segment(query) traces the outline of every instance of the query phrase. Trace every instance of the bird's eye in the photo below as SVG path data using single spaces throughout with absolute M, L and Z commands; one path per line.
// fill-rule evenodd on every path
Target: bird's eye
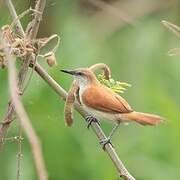
M 78 75 L 82 76 L 84 74 L 81 72 L 77 72 L 77 76 Z

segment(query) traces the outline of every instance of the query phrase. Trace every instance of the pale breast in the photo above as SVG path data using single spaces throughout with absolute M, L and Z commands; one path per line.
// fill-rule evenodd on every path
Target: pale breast
M 79 98 L 82 105 L 84 105 L 82 98 L 82 94 L 83 94 L 87 87 L 85 86 L 80 86 L 79 89 Z

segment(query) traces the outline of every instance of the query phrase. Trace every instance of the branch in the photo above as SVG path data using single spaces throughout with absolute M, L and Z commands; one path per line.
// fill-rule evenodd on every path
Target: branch
M 115 150 L 110 143 L 105 146 L 105 150 L 110 158 L 114 164 L 120 176 L 124 177 L 124 179 L 129 180 L 135 180 L 135 179 L 128 171 L 125 167 L 122 162 L 119 158 Z M 35 66 L 35 71 L 40 75 L 42 79 L 44 79 L 51 88 L 59 95 L 65 100 L 67 96 L 67 92 L 50 76 L 49 75 L 37 62 Z M 104 133 L 98 124 L 92 121 L 91 126 L 93 130 L 97 136 L 99 140 L 102 140 L 106 138 L 105 134 Z M 86 115 L 86 113 L 76 102 L 75 104 L 75 108 L 85 119 Z M 36 34 L 35 32 L 34 34 Z
M 19 96 L 18 92 L 17 77 L 15 63 L 15 58 L 12 57 L 10 51 L 12 50 L 8 48 L 7 49 L 7 44 L 4 43 L 4 40 L 2 40 L 3 48 L 4 46 L 5 57 L 8 63 L 8 76 L 10 92 L 12 100 L 13 105 L 14 103 L 14 108 L 19 118 L 20 122 L 21 125 L 24 130 L 27 137 L 30 143 L 32 149 L 34 160 L 36 167 L 39 179 L 40 180 L 47 180 L 47 176 L 46 169 L 44 165 L 44 161 L 42 157 L 42 152 L 40 144 L 38 137 L 35 132 L 33 128 L 26 112 L 21 102 L 20 96 Z
M 13 121 L 14 111 L 13 103 L 12 103 L 10 99 L 8 106 L 8 109 L 2 122 L 0 128 L 0 149 L 1 149 L 3 145 L 3 141 L 8 129 L 9 129 L 11 122 Z M 46 0 L 38 0 L 36 4 L 35 9 L 35 10 L 40 13 L 35 14 L 34 20 L 32 20 L 30 32 L 30 36 L 33 40 L 36 37 L 40 22 L 41 17 L 45 6 Z M 35 57 L 31 54 L 27 55 L 23 60 L 23 63 L 20 70 L 18 74 L 18 90 L 21 92 L 23 88 L 24 82 L 25 79 L 27 74 L 29 65 L 31 60 L 34 60 L 35 62 Z M 11 1 L 12 0 L 5 0 L 6 4 L 9 9 L 11 15 L 13 20 L 16 20 L 16 31 L 23 37 L 25 37 L 25 33 L 22 27 L 21 23 L 18 18 L 16 11 Z
M 39 0 L 36 2 L 35 9 L 38 13 L 35 13 L 33 20 L 32 20 L 28 26 L 26 31 L 27 37 L 27 38 L 32 39 L 34 39 L 37 35 L 39 27 L 42 17 L 43 12 L 46 4 L 46 0 Z
M 7 6 L 9 10 L 13 20 L 19 19 L 18 18 L 18 17 L 15 9 L 13 5 L 11 0 L 5 0 Z M 16 22 L 15 27 L 17 32 L 23 37 L 25 36 L 25 34 L 23 30 L 23 28 L 19 20 L 17 21 Z
M 124 177 L 125 179 L 126 180 L 135 180 L 135 179 L 128 171 L 118 156 L 115 150 L 111 144 L 107 144 L 105 147 L 105 150 L 110 158 L 114 164 L 120 176 Z M 48 74 L 37 62 L 35 66 L 35 71 L 40 75 L 42 79 L 46 81 L 49 86 L 60 96 L 65 100 L 67 96 L 67 92 Z M 96 122 L 92 122 L 91 125 L 92 128 L 94 132 L 100 141 L 106 138 L 106 137 L 100 126 Z M 86 113 L 82 108 L 82 107 L 77 104 L 79 103 L 75 103 L 75 108 L 82 116 L 85 120 L 86 114 Z
M 13 104 L 11 100 L 9 100 L 8 107 L 8 109 L 3 120 L 1 124 L 0 131 L 0 149 L 2 148 L 4 139 L 12 121 L 13 121 L 14 113 L 15 112 L 14 109 Z M 28 70 L 28 65 L 29 67 L 30 59 L 29 61 L 27 57 L 23 63 L 19 72 L 18 77 L 18 90 L 21 91 L 22 91 L 23 84 Z M 13 20 L 19 19 L 16 13 L 16 11 L 11 1 L 12 0 L 7 0 L 5 1 L 7 6 L 8 7 Z M 22 26 L 19 20 L 17 21 L 15 26 L 17 31 L 20 35 L 24 36 L 25 34 L 23 30 Z
M 35 164 L 37 171 L 38 176 L 40 180 L 47 180 L 47 174 L 42 154 L 41 146 L 38 137 L 35 132 L 21 102 L 18 92 L 22 90 L 25 78 L 28 71 L 28 68 L 31 60 L 35 60 L 35 56 L 34 58 L 33 54 L 29 54 L 23 59 L 23 63 L 18 75 L 18 83 L 16 80 L 16 71 L 13 57 L 11 57 L 10 53 L 5 47 L 5 54 L 8 61 L 9 81 L 10 88 L 10 92 L 12 97 L 12 100 L 10 100 L 7 113 L 5 118 L 0 129 L 0 147 L 2 146 L 5 135 L 9 127 L 11 122 L 13 121 L 13 115 L 15 110 L 16 112 L 19 117 L 21 125 L 24 129 L 31 146 L 33 154 Z M 35 17 L 34 23 L 32 27 L 33 30 L 32 31 L 31 38 L 35 38 L 37 33 L 40 21 L 41 20 L 37 21 L 38 18 L 42 16 L 38 13 Z M 14 7 L 11 1 L 12 0 L 6 0 L 6 3 L 12 16 L 13 20 L 16 20 L 18 16 L 17 15 Z M 40 0 L 39 0 L 36 5 L 36 11 L 43 13 L 44 8 L 41 7 L 41 2 L 44 2 L 44 7 L 46 1 Z M 16 29 L 21 35 L 25 36 L 22 26 L 19 20 L 16 23 Z

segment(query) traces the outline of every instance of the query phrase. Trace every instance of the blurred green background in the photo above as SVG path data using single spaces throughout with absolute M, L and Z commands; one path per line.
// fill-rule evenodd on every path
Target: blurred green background
M 180 39 L 169 31 L 161 24 L 161 20 L 167 20 L 180 26 L 180 1 L 157 0 L 110 0 L 106 1 L 92 0 L 48 0 L 38 37 L 46 37 L 56 33 L 61 36 L 61 41 L 57 54 L 58 65 L 52 68 L 48 67 L 43 59 L 39 59 L 39 61 L 57 82 L 67 90 L 72 82 L 72 78 L 58 71 L 62 68 L 68 68 L 87 67 L 95 63 L 102 62 L 108 64 L 112 71 L 112 75 L 114 79 L 127 82 L 133 85 L 121 96 L 125 97 L 130 104 L 135 110 L 140 111 L 158 114 L 165 117 L 167 121 L 165 124 L 154 127 L 144 127 L 137 124 L 124 125 L 123 124 L 112 140 L 121 159 L 125 164 L 130 172 L 139 180 L 171 180 L 180 180 L 180 80 L 180 55 L 171 57 L 167 55 L 168 50 L 175 47 L 180 47 Z M 91 129 L 87 130 L 85 122 L 78 113 L 75 112 L 75 118 L 73 128 L 67 128 L 64 123 L 64 115 L 63 113 L 64 103 L 58 95 L 35 73 L 34 73 L 30 84 L 23 98 L 24 105 L 32 121 L 34 127 L 42 143 L 43 153 L 47 168 L 50 180 L 110 180 L 117 179 L 117 173 L 112 163 L 100 147 L 97 139 Z M 18 149 L 17 143 L 9 141 L 7 141 L 2 152 L 0 152 L 0 180 L 12 180 L 16 179 L 16 169 L 17 164 L 16 157 Z M 25 136 L 23 143 L 23 157 L 21 167 L 21 180 L 36 180 L 37 178 L 31 151 L 30 147 Z M 7 69 L 0 69 L 0 119 L 3 119 L 9 97 L 7 77 Z M 11 18 L 5 5 L 2 0 L 0 0 L 0 26 L 11 23 Z M 34 4 L 29 0 L 15 0 L 14 4 L 19 14 Z M 18 136 L 17 124 L 14 120 L 7 137 Z M 113 125 L 103 122 L 102 127 L 108 135 Z M 22 20 L 24 27 L 27 26 L 28 16 Z

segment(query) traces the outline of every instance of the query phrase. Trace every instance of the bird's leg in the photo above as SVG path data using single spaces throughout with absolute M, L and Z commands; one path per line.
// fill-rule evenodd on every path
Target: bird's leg
M 105 149 L 105 145 L 109 143 L 111 144 L 111 140 L 114 134 L 118 128 L 120 124 L 120 122 L 118 122 L 113 128 L 109 135 L 106 139 L 104 139 L 99 142 L 103 147 L 103 149 Z
M 96 122 L 100 127 L 100 122 L 94 117 L 90 115 L 88 115 L 86 116 L 86 120 L 88 123 L 87 128 L 89 129 L 90 126 L 92 122 Z

